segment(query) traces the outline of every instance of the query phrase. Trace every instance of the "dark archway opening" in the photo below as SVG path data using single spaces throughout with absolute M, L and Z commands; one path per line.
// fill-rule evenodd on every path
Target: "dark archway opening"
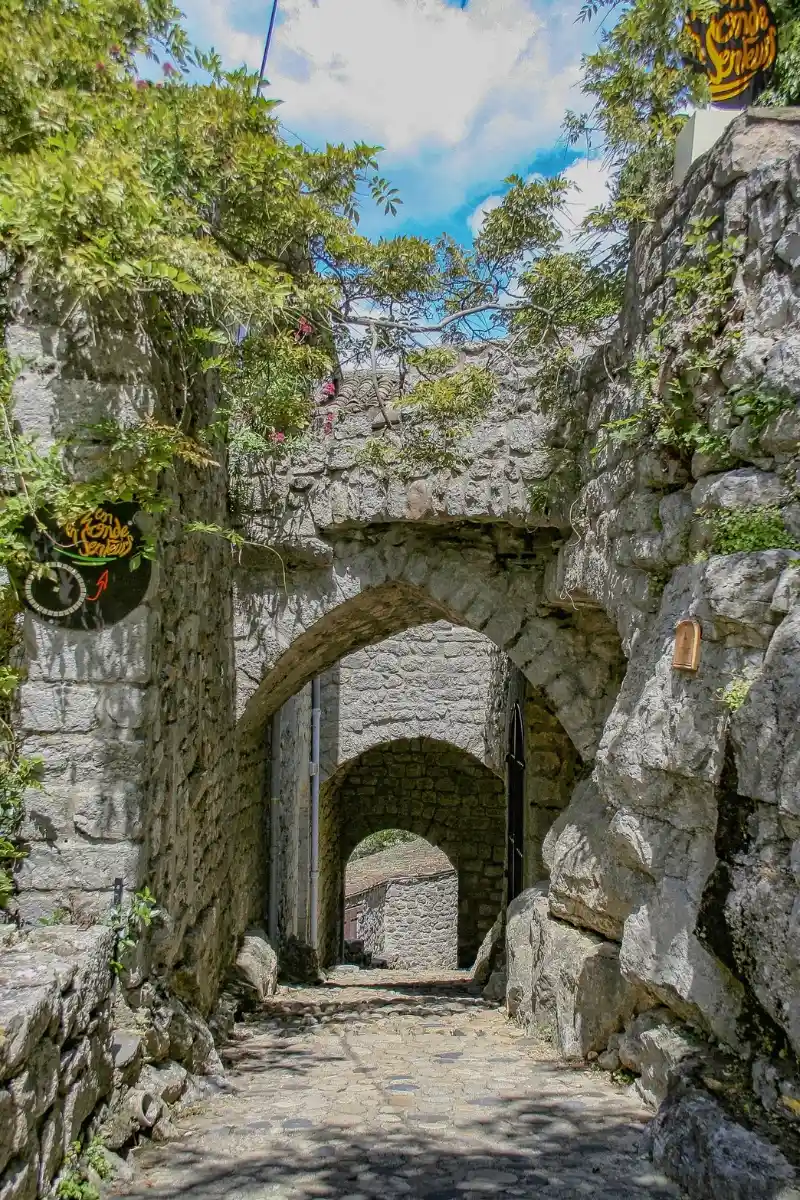
M 323 965 L 332 965 L 341 955 L 344 937 L 344 880 L 346 864 L 356 846 L 369 835 L 386 828 L 401 828 L 426 840 L 445 854 L 458 875 L 458 966 L 470 967 L 484 936 L 503 907 L 506 822 L 506 802 L 503 781 L 475 757 L 449 744 L 426 738 L 411 738 L 378 744 L 342 766 L 321 788 L 320 804 L 319 954 Z

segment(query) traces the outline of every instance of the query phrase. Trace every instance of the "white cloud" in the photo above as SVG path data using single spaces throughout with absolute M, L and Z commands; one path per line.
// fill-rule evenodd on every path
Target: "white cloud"
M 492 194 L 479 203 L 468 219 L 468 224 L 473 236 L 476 237 L 482 228 L 485 219 L 488 213 L 499 206 L 503 198 L 501 194 Z
M 562 249 L 568 252 L 578 247 L 580 226 L 584 218 L 590 210 L 604 203 L 608 197 L 610 178 L 609 170 L 600 159 L 580 158 L 561 173 L 570 186 L 564 211 L 558 222 L 563 234 Z M 500 205 L 504 194 L 491 194 L 480 202 L 467 220 L 474 237 L 479 233 L 488 212 Z M 528 181 L 535 177 L 529 176 Z
M 579 230 L 583 220 L 590 210 L 606 202 L 609 193 L 610 175 L 608 167 L 599 159 L 580 158 L 562 173 L 564 178 L 572 185 L 563 217 L 560 223 L 564 236 L 562 245 L 565 250 L 573 250 L 577 247 Z
M 408 200 L 420 218 L 458 208 L 468 192 L 499 178 L 520 158 L 552 144 L 578 75 L 579 37 L 559 37 L 561 50 L 553 46 L 553 30 L 563 19 L 559 9 L 549 9 L 547 20 L 534 9 L 535 0 L 472 0 L 464 10 L 439 0 L 280 0 L 280 22 L 275 29 L 267 70 L 269 93 L 285 102 L 278 114 L 287 127 L 312 142 L 361 139 L 385 146 L 390 165 L 421 173 Z M 229 65 L 260 65 L 263 33 L 243 33 L 232 25 L 236 13 L 222 0 L 186 0 L 189 19 L 204 43 L 212 42 Z

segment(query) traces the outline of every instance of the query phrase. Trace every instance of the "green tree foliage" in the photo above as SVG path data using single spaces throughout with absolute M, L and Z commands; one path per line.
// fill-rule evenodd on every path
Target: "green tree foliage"
M 85 300 L 99 299 L 118 308 L 149 293 L 157 294 L 190 371 L 215 369 L 222 374 L 229 415 L 237 429 L 247 426 L 266 441 L 275 429 L 297 431 L 307 422 L 309 386 L 331 369 L 331 347 L 324 334 L 327 312 L 338 297 L 333 272 L 365 256 L 367 243 L 354 234 L 360 189 L 371 186 L 382 197 L 384 184 L 374 174 L 375 148 L 331 146 L 318 153 L 288 144 L 278 133 L 274 101 L 255 97 L 255 78 L 244 71 L 223 72 L 216 56 L 189 49 L 177 10 L 166 0 L 6 0 L 0 63 L 0 239 L 13 256 Z M 163 58 L 163 81 L 154 85 L 136 77 L 135 61 L 141 54 Z M 208 84 L 188 84 L 182 70 L 192 66 L 206 70 Z M 319 271 L 320 260 L 331 266 L 327 275 Z
M 603 235 L 617 235 L 615 265 L 624 263 L 628 249 L 626 235 L 630 224 L 647 218 L 671 177 L 675 139 L 685 120 L 688 106 L 705 104 L 709 96 L 706 81 L 686 60 L 691 45 L 683 30 L 686 7 L 680 0 L 633 0 L 632 4 L 613 0 L 588 0 L 580 14 L 587 21 L 606 8 L 606 24 L 597 51 L 584 56 L 581 89 L 592 103 L 585 113 L 567 112 L 564 129 L 569 143 L 600 147 L 613 173 L 610 202 L 596 210 L 588 218 L 588 229 Z
M 692 65 L 690 40 L 683 29 L 687 5 L 681 0 L 586 0 L 580 11 L 580 20 L 592 20 L 602 12 L 604 25 L 598 50 L 583 57 L 582 90 L 591 103 L 583 113 L 568 112 L 564 131 L 570 144 L 600 147 L 612 169 L 611 200 L 590 214 L 586 228 L 600 235 L 618 234 L 615 257 L 618 268 L 627 257 L 627 232 L 631 224 L 648 218 L 670 180 L 674 156 L 674 143 L 691 107 L 708 104 L 709 94 L 705 76 Z M 800 10 L 793 0 L 774 0 L 772 7 L 778 25 L 778 57 L 769 86 L 759 97 L 759 104 L 790 105 L 800 103 Z M 699 0 L 691 6 L 702 17 L 716 9 L 716 0 Z
M 416 835 L 402 829 L 389 829 L 379 831 L 364 838 L 354 850 L 351 855 L 351 861 L 356 861 L 387 849 L 416 840 Z

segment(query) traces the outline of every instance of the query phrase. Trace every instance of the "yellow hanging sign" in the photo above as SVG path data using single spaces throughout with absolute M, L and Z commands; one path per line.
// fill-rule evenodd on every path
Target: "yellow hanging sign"
M 693 42 L 695 60 L 708 77 L 712 102 L 729 101 L 746 92 L 757 76 L 770 70 L 774 64 L 777 52 L 777 30 L 774 16 L 765 0 L 725 0 L 708 21 L 702 19 L 691 9 L 686 18 L 686 30 Z

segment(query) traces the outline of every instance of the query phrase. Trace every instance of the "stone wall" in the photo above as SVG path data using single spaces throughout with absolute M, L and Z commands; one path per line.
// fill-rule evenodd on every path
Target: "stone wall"
M 66 631 L 25 613 L 26 680 L 19 693 L 23 753 L 44 759 L 43 790 L 27 794 L 24 832 L 31 847 L 18 872 L 20 919 L 29 923 L 61 907 L 83 923 L 97 918 L 112 903 L 114 879 L 123 879 L 126 898 L 146 879 L 164 915 L 152 941 L 152 967 L 170 972 L 175 989 L 205 1010 L 213 1003 L 222 974 L 255 902 L 253 883 L 259 879 L 261 808 L 236 788 L 232 579 L 232 553 L 224 541 L 185 534 L 183 524 L 191 520 L 227 523 L 227 485 L 225 467 L 201 470 L 180 463 L 164 483 L 176 506 L 159 531 L 159 556 L 145 600 L 129 617 L 99 632 Z M 53 290 L 44 295 L 22 281 L 11 289 L 6 340 L 9 352 L 26 360 L 14 386 L 14 416 L 20 428 L 46 444 L 109 417 L 128 423 L 146 417 L 178 422 L 188 402 L 191 414 L 181 422 L 188 434 L 207 421 L 215 402 L 213 387 L 185 397 L 172 349 L 136 307 L 123 317 L 87 312 Z
M 109 928 L 81 930 L 69 925 L 35 929 L 25 938 L 6 930 L 0 937 L 0 1193 L 9 1200 L 27 1200 L 46 1195 L 72 1142 L 81 1135 L 100 1104 L 112 1092 L 113 1068 L 110 1041 L 113 935 Z
M 487 762 L 487 723 L 494 698 L 493 675 L 499 652 L 485 636 L 466 628 L 456 628 L 443 621 L 414 628 L 348 655 L 322 677 L 322 704 L 321 757 L 324 778 L 333 773 L 337 767 L 375 745 L 399 738 L 426 737 L 450 743 Z
M 545 877 L 547 872 L 542 857 L 542 849 L 545 837 L 556 819 L 569 803 L 575 783 L 582 769 L 582 762 L 575 748 L 542 693 L 527 686 L 523 691 L 523 715 L 525 770 L 525 815 L 524 826 L 525 846 L 523 874 L 526 888 Z
M 374 956 L 383 956 L 385 935 L 385 908 L 388 883 L 384 882 L 366 890 L 361 894 L 346 898 L 346 909 L 350 910 L 352 905 L 355 916 L 355 941 L 362 942 L 365 953 Z
M 690 1170 L 680 1145 L 689 1107 L 725 1117 L 704 1091 L 703 1077 L 738 1079 L 723 1092 L 727 1112 L 780 1141 L 790 1158 L 795 1118 L 790 1098 L 799 1089 L 798 958 L 794 928 L 796 901 L 798 737 L 800 591 L 795 552 L 780 548 L 715 555 L 711 539 L 714 517 L 771 504 L 796 540 L 800 534 L 798 497 L 800 436 L 800 373 L 796 231 L 800 217 L 800 125 L 791 114 L 766 111 L 739 117 L 712 152 L 699 161 L 636 244 L 621 328 L 613 341 L 581 366 L 581 390 L 571 394 L 571 412 L 584 411 L 586 424 L 575 451 L 590 479 L 570 504 L 577 538 L 560 553 L 556 579 L 575 604 L 601 602 L 614 615 L 631 659 L 618 699 L 606 723 L 591 780 L 583 780 L 545 839 L 543 854 L 550 884 L 518 919 L 514 937 L 522 976 L 537 981 L 526 946 L 540 947 L 538 969 L 546 974 L 548 944 L 558 956 L 564 921 L 602 936 L 606 955 L 648 1011 L 635 1018 L 619 991 L 615 1025 L 604 1060 L 637 1070 L 643 1094 L 655 1104 L 666 1097 L 680 1061 L 719 1043 L 735 1057 L 681 1084 L 677 1095 L 693 1097 L 665 1105 L 654 1154 L 697 1197 L 726 1194 L 715 1180 L 714 1119 L 698 1123 Z M 625 371 L 653 320 L 670 307 L 676 269 L 694 260 L 685 232 L 697 219 L 711 224 L 718 236 L 741 238 L 731 305 L 721 322 L 738 335 L 724 359 L 693 378 L 691 401 L 697 420 L 717 438 L 716 451 L 687 457 L 661 448 L 609 444 L 600 427 L 630 416 L 640 405 Z M 751 1149 L 760 1169 L 741 1168 L 742 1196 L 778 1194 L 794 1174 L 785 1157 Z M 700 669 L 690 673 L 672 668 L 676 623 L 689 616 L 701 622 Z M 780 411 L 751 418 L 736 405 L 739 397 L 781 397 Z M 686 344 L 678 330 L 662 368 L 662 394 Z M 667 582 L 649 618 L 636 596 L 652 595 L 659 575 Z M 596 1018 L 595 1001 L 584 993 L 583 1020 Z M 723 696 L 732 683 L 739 685 L 738 702 L 726 704 Z M 746 1145 L 749 1136 L 726 1128 L 725 1137 Z M 568 1000 L 574 1007 L 581 984 L 577 974 Z M 760 1105 L 743 1099 L 747 1086 L 753 1086 Z
M 453 970 L 459 965 L 457 933 L 459 896 L 457 874 L 450 873 L 441 876 L 415 880 L 394 880 L 387 885 L 384 913 L 384 946 L 383 953 L 389 967 L 429 970 L 442 969 Z

